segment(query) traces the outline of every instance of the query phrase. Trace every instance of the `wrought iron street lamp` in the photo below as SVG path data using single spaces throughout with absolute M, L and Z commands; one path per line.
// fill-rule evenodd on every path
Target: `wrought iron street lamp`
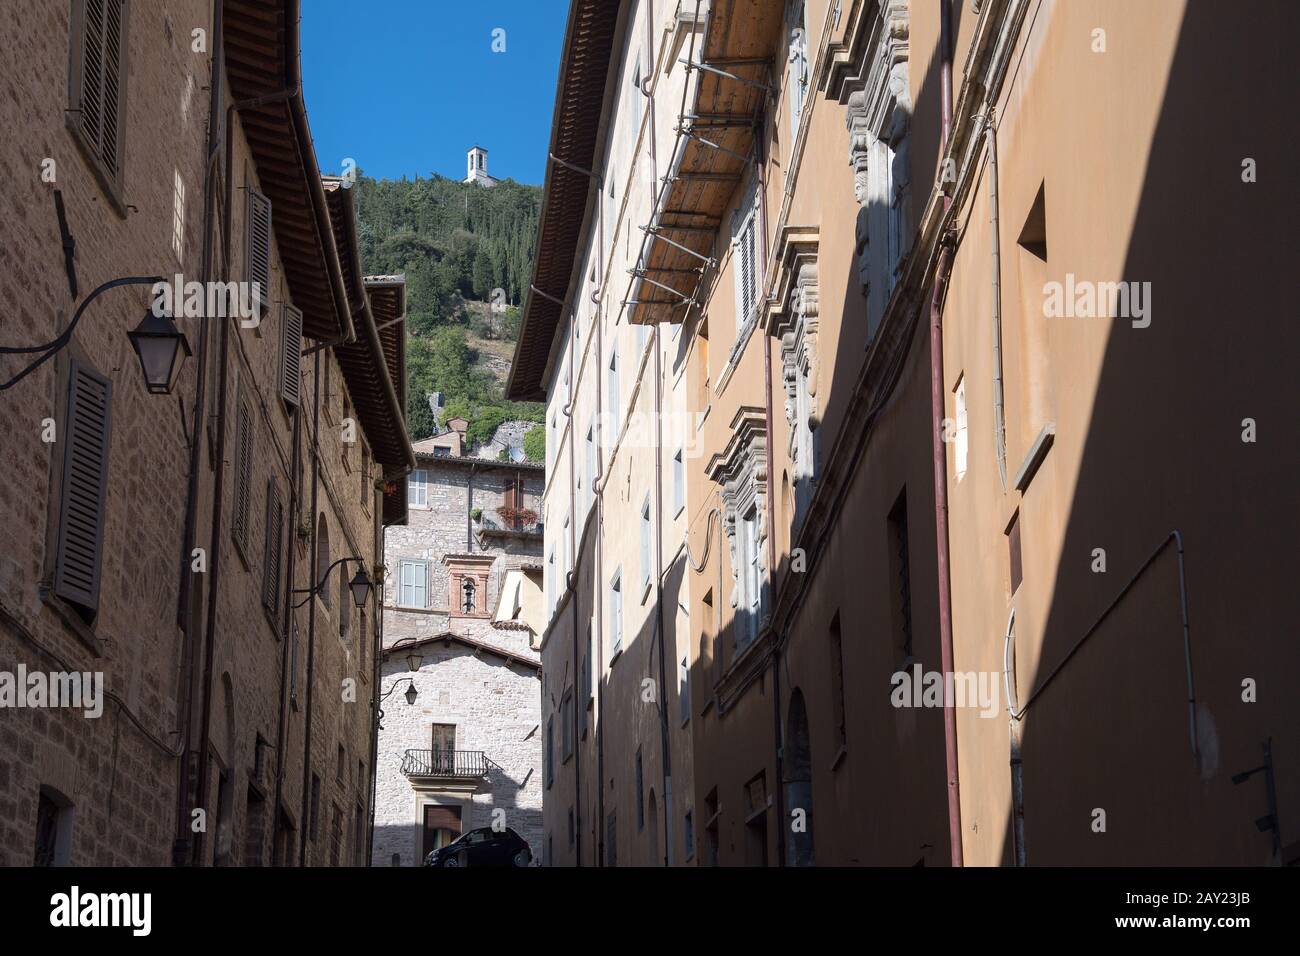
M 294 589 L 293 593 L 308 595 L 303 600 L 294 605 L 295 608 L 304 605 L 312 596 L 321 594 L 334 568 L 352 561 L 358 562 L 360 567 L 348 585 L 357 608 L 364 608 L 367 604 L 374 585 L 367 575 L 363 560 L 355 555 L 335 560 L 325 571 L 320 580 L 314 587 L 303 589 Z
M 192 354 L 187 340 L 168 315 L 160 313 L 150 308 L 139 324 L 128 336 L 137 354 L 145 380 L 146 390 L 152 394 L 170 394 L 185 359 Z
M 128 336 L 137 354 L 148 391 L 153 394 L 170 394 L 185 358 L 192 354 L 186 337 L 177 329 L 170 316 L 157 313 L 152 306 L 141 322 Z M 34 346 L 0 347 L 0 354 L 23 354 L 39 356 L 11 378 L 0 385 L 0 391 L 11 388 L 38 368 L 67 346 L 78 323 L 89 305 L 106 291 L 128 285 L 156 285 L 166 280 L 158 276 L 121 277 L 104 283 L 90 293 L 77 308 L 69 324 L 59 336 L 48 342 Z

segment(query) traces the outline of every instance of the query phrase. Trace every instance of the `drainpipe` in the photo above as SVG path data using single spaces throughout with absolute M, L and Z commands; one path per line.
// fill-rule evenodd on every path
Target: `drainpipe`
M 299 867 L 305 866 L 306 848 L 310 835 L 310 819 L 309 814 L 314 673 L 314 645 L 317 597 L 313 593 L 308 602 L 308 637 L 306 683 L 306 713 L 305 717 L 302 802 L 300 824 L 301 836 L 299 842 Z M 313 387 L 313 406 L 310 525 L 311 529 L 311 585 L 316 585 L 316 557 L 318 553 L 318 502 L 320 390 L 322 353 L 318 351 L 314 356 Z
M 942 438 L 945 407 L 942 338 L 942 305 L 953 254 L 951 238 L 943 235 L 940 240 L 942 247 L 934 281 L 930 310 L 930 357 L 931 427 L 941 664 L 946 682 L 951 680 L 954 663 L 950 583 L 946 451 Z M 949 834 L 952 866 L 963 866 L 963 855 L 958 772 L 956 715 L 954 701 L 945 693 L 944 708 L 944 726 Z M 941 59 L 941 124 L 940 157 L 946 153 L 950 137 L 952 114 L 952 41 L 951 0 L 939 0 L 941 29 L 939 54 Z M 945 214 L 951 205 L 951 196 L 944 195 Z
M 991 237 L 993 354 L 994 416 L 997 466 L 1004 493 L 1006 489 L 1006 457 L 1002 352 L 1002 328 L 1000 275 L 999 186 L 997 156 L 996 127 L 991 106 L 985 122 L 985 135 L 989 160 L 989 196 Z
M 287 699 L 291 678 L 291 646 L 293 639 L 293 584 L 295 577 L 297 530 L 300 525 L 299 513 L 301 502 L 301 408 L 295 408 L 293 415 L 293 448 L 289 498 L 287 512 L 289 524 L 286 585 L 284 589 L 284 619 L 276 758 L 276 773 L 273 810 L 272 843 L 274 853 L 275 835 L 279 829 L 285 767 L 288 715 Z
M 182 758 L 178 763 L 175 836 L 173 846 L 173 865 L 184 865 L 190 854 L 189 803 L 189 777 L 192 760 L 191 732 L 196 673 L 194 651 L 196 627 L 192 593 L 194 571 L 190 570 L 197 533 L 197 502 L 202 443 L 201 438 L 206 406 L 207 372 L 210 358 L 208 322 L 205 317 L 201 327 L 197 364 L 197 374 L 186 498 L 185 520 L 181 546 L 179 623 L 185 636 L 182 679 L 178 686 L 177 714 L 181 722 Z M 204 288 L 211 279 L 212 269 L 215 192 L 211 172 L 220 154 L 221 141 L 228 131 L 219 124 L 224 83 L 223 56 L 223 0 L 213 0 L 213 50 L 211 55 L 209 124 L 204 153 L 203 236 L 201 266 Z

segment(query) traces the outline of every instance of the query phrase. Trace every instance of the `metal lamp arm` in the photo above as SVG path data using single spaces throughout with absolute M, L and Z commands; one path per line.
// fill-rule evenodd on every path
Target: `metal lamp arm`
M 364 565 L 364 561 L 355 555 L 336 560 L 326 569 L 318 583 L 313 587 L 305 589 L 293 589 L 295 594 L 304 593 L 310 596 L 294 606 L 296 608 L 306 604 L 311 596 L 321 592 L 334 568 L 349 561 L 355 561 Z
M 411 677 L 403 677 L 396 680 L 389 690 L 379 698 L 379 702 L 381 703 L 394 693 L 403 682 L 414 683 L 414 679 Z
M 127 285 L 147 284 L 152 285 L 165 281 L 161 276 L 137 276 L 119 278 L 103 283 L 91 292 L 78 307 L 67 327 L 59 336 L 49 342 L 35 346 L 0 347 L 0 354 L 23 354 L 44 353 L 9 380 L 0 385 L 0 391 L 9 389 L 38 368 L 69 343 L 75 329 L 87 307 L 101 294 L 111 289 Z

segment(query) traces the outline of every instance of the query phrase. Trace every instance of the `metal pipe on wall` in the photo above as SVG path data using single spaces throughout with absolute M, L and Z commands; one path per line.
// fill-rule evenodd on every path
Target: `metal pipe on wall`
M 954 666 L 950 579 L 946 451 L 942 437 L 945 408 L 942 330 L 942 306 L 953 255 L 951 240 L 945 235 L 940 240 L 942 248 L 935 276 L 930 307 L 930 369 L 932 462 L 933 470 L 941 666 L 947 682 Z M 952 866 L 963 866 L 955 703 L 946 693 L 943 705 L 949 834 Z M 940 0 L 940 70 L 941 118 L 940 158 L 946 153 L 950 138 L 952 118 L 952 29 L 950 0 Z M 945 213 L 951 206 L 951 195 L 944 194 Z

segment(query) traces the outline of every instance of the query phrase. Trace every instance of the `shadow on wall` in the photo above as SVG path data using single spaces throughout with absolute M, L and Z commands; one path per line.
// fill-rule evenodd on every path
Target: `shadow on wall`
M 1021 505 L 1021 541 L 1034 540 L 1034 523 L 1059 521 L 1042 503 L 1053 485 L 1074 494 L 1052 510 L 1066 517 L 1061 558 L 1043 621 L 1024 623 L 1045 633 L 1037 671 L 1019 676 L 1021 704 L 1079 644 L 1079 648 L 1030 706 L 1022 742 L 1025 842 L 1029 864 L 1257 865 L 1272 862 L 1272 834 L 1256 830 L 1255 820 L 1269 811 L 1263 773 L 1236 787 L 1230 776 L 1260 765 L 1263 739 L 1272 735 L 1283 846 L 1300 840 L 1300 787 L 1295 686 L 1300 656 L 1292 625 L 1300 613 L 1293 567 L 1300 527 L 1294 488 L 1300 431 L 1290 373 L 1300 340 L 1280 290 L 1290 264 L 1288 174 L 1297 150 L 1295 126 L 1285 121 L 1295 74 L 1287 46 L 1298 28 L 1295 6 L 1253 4 L 1251 17 L 1225 17 L 1215 5 L 1189 3 L 1181 24 L 1120 276 L 1096 277 L 1151 283 L 1150 327 L 1112 320 L 1076 475 L 1054 480 L 1051 468 L 1068 466 L 1061 450 L 1050 453 Z M 1169 537 L 1174 528 L 1182 532 L 1196 701 L 1194 754 L 1184 649 L 1178 551 Z M 1053 219 L 1053 193 L 1070 188 L 1046 171 L 1048 278 L 1081 271 L 1066 256 L 1052 259 L 1052 236 L 1066 237 L 1072 224 Z M 1112 129 L 1079 131 L 1116 149 L 1127 149 L 1118 117 Z M 1052 556 L 1024 553 L 1024 584 L 1053 566 Z M 1259 183 L 1242 183 L 1245 158 L 1257 160 Z M 1258 702 L 1243 702 L 1242 681 L 1258 681 Z M 1096 548 L 1106 550 L 1107 574 L 1092 572 Z M 1257 441 L 1242 441 L 1245 418 L 1257 421 Z M 1009 815 L 1003 860 L 1014 859 Z M 1132 586 L 1109 614 L 1103 613 L 1135 574 Z M 1068 398 L 1054 394 L 1050 415 Z

